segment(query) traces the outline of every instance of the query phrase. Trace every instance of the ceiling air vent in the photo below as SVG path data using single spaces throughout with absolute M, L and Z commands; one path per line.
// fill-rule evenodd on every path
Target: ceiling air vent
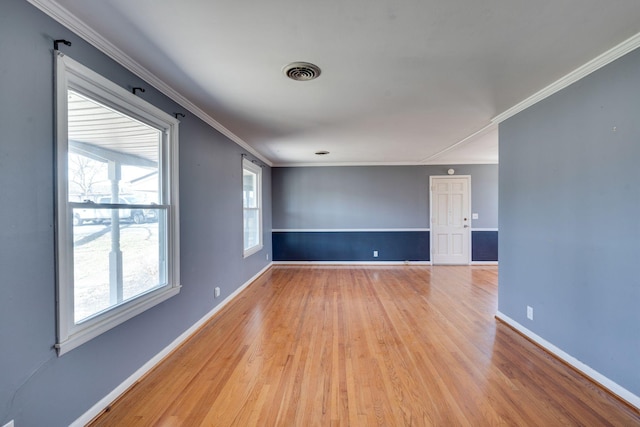
M 283 68 L 283 71 L 286 76 L 293 80 L 300 81 L 309 81 L 315 79 L 322 73 L 319 67 L 313 64 L 305 62 L 294 62 L 289 64 Z

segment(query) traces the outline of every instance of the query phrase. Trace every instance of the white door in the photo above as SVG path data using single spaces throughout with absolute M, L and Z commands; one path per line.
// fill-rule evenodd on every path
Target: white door
M 432 176 L 430 180 L 431 198 L 431 251 L 433 264 L 461 264 L 466 265 L 470 263 L 470 199 L 469 195 L 470 181 L 470 176 L 444 177 L 438 177 Z

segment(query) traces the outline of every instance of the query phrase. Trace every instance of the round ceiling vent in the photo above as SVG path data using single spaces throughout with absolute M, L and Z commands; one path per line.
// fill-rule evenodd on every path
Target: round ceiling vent
M 300 81 L 309 81 L 315 79 L 322 73 L 319 67 L 313 64 L 305 62 L 294 62 L 289 64 L 283 68 L 283 71 L 286 76 L 293 80 Z

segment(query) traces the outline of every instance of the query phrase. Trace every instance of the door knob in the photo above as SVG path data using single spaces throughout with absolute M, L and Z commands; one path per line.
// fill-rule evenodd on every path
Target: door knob
M 464 227 L 464 228 L 468 228 L 470 226 L 465 224 Z

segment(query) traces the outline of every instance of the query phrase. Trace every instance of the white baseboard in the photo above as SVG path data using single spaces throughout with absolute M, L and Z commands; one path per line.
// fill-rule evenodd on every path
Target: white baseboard
M 141 367 L 133 374 L 81 416 L 72 423 L 69 427 L 81 427 L 87 424 L 133 385 L 167 356 L 190 337 L 204 324 L 242 291 L 252 283 L 269 268 L 271 267 L 272 263 L 270 263 L 242 285 L 209 312 Z
M 516 330 L 555 356 L 571 366 L 618 397 L 637 409 L 640 410 L 640 397 L 634 394 L 575 358 L 531 331 L 509 317 L 498 311 L 496 317 Z
M 274 261 L 273 265 L 424 265 L 433 265 L 431 261 L 411 261 L 407 262 L 403 261 Z M 477 266 L 485 265 L 490 266 L 498 266 L 498 261 L 473 261 L 468 265 Z
M 373 266 L 388 265 L 407 265 L 411 266 L 420 265 L 431 265 L 431 261 L 361 261 L 274 261 L 273 264 L 276 265 L 346 265 L 344 266 L 353 265 L 369 265 Z

